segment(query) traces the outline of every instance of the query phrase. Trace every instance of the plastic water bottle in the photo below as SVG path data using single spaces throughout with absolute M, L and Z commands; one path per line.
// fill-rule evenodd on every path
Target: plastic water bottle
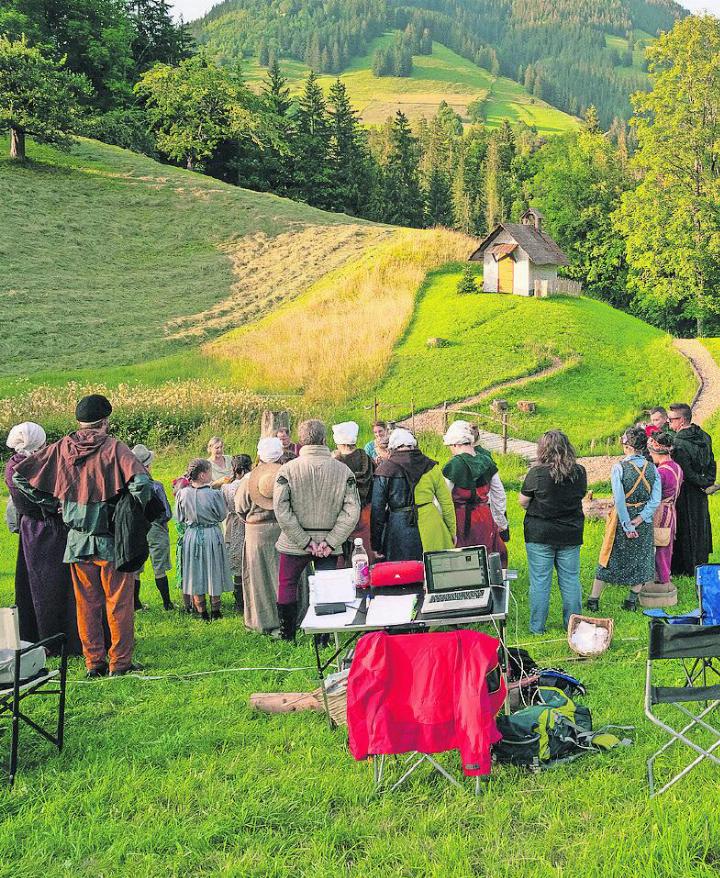
M 352 565 L 354 576 L 354 581 L 356 589 L 367 589 L 370 585 L 370 581 L 369 558 L 361 538 L 354 539 L 354 547 L 352 555 Z

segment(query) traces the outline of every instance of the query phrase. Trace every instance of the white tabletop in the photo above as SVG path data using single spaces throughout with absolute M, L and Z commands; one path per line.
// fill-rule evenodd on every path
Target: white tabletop
M 503 586 L 493 586 L 493 613 L 469 614 L 467 616 L 451 615 L 429 619 L 419 615 L 411 621 L 398 625 L 383 625 L 353 624 L 357 613 L 357 607 L 348 608 L 343 614 L 324 615 L 317 616 L 311 604 L 300 626 L 304 633 L 312 634 L 365 632 L 397 628 L 405 630 L 420 630 L 462 625 L 505 622 L 509 611 L 510 586 L 508 579 Z M 500 606 L 498 610 L 494 608 L 498 602 Z

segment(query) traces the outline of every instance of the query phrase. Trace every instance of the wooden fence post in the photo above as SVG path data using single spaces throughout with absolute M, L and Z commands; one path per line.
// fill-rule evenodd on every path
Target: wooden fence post
M 375 423 L 378 419 L 379 403 L 377 396 L 375 396 L 374 399 L 374 403 L 373 407 L 374 413 L 373 420 Z
M 415 406 L 414 395 L 411 399 L 411 429 L 414 436 L 415 434 Z
M 502 415 L 502 453 L 507 455 L 508 435 L 508 419 L 507 412 L 503 410 Z
M 448 426 L 448 405 L 447 401 L 444 401 L 443 406 L 443 433 L 447 432 Z

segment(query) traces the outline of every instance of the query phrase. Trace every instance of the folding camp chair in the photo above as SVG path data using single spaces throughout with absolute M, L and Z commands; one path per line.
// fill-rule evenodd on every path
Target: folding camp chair
M 651 796 L 662 794 L 706 758 L 720 766 L 720 759 L 713 753 L 720 745 L 720 730 L 709 723 L 708 717 L 720 704 L 720 625 L 668 624 L 658 619 L 651 619 L 649 625 L 649 641 L 645 693 L 645 713 L 649 720 L 672 737 L 650 757 L 647 764 L 649 785 Z M 666 781 L 659 790 L 655 790 L 655 763 L 658 757 L 679 741 L 698 754 L 695 759 Z M 660 661 L 676 663 L 662 668 L 672 668 L 682 681 L 682 685 L 657 685 L 655 663 Z M 653 710 L 659 705 L 671 705 L 683 715 L 683 726 L 679 729 L 661 719 Z M 709 747 L 689 737 L 700 731 L 713 739 Z M 688 704 L 704 705 L 697 714 L 688 708 Z
M 17 608 L 0 608 L 0 669 L 9 671 L 9 682 L 0 683 L 0 717 L 10 714 L 12 725 L 9 770 L 9 785 L 13 785 L 17 770 L 20 722 L 23 722 L 60 750 L 63 746 L 66 688 L 67 659 L 64 633 L 59 633 L 36 643 L 27 643 L 20 640 L 17 613 Z M 57 721 L 54 735 L 21 711 L 21 704 L 32 695 L 59 695 Z M 46 647 L 60 648 L 60 665 L 58 670 L 49 670 L 43 666 L 33 675 L 24 679 L 23 675 L 27 672 L 26 666 L 34 651 Z M 57 688 L 47 688 L 48 683 L 57 682 Z
M 696 582 L 700 607 L 701 625 L 720 625 L 720 564 L 706 564 L 696 567 Z
M 422 766 L 427 766 L 459 789 L 468 789 L 439 762 L 440 753 L 458 750 L 462 758 L 464 735 L 473 737 L 472 762 L 462 766 L 473 783 L 476 796 L 489 773 L 491 745 L 495 731 L 495 717 L 505 701 L 507 688 L 497 657 L 499 642 L 488 635 L 473 631 L 452 632 L 390 635 L 384 632 L 367 633 L 358 643 L 348 682 L 347 716 L 351 751 L 356 759 L 372 758 L 376 792 L 395 792 Z M 484 738 L 487 749 L 487 773 L 482 773 L 483 756 L 476 744 Z

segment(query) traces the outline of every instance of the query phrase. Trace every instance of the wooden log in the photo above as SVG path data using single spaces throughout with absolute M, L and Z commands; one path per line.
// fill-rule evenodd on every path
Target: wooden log
M 426 346 L 429 348 L 441 348 L 447 345 L 447 340 L 439 337 L 432 337 L 427 339 Z
M 536 403 L 531 401 L 521 400 L 517 402 L 517 407 L 521 412 L 528 413 L 536 413 Z
M 302 692 L 300 693 L 255 693 L 250 696 L 249 703 L 252 708 L 266 713 L 277 714 L 310 710 L 317 712 L 323 712 L 324 708 L 322 701 L 314 693 Z
M 583 499 L 582 506 L 585 517 L 591 519 L 598 519 L 602 520 L 607 519 L 613 506 L 613 498 L 593 498 L 593 491 L 589 491 Z
M 491 404 L 491 408 L 495 413 L 499 413 L 506 412 L 509 407 L 507 400 L 501 399 L 495 399 Z

